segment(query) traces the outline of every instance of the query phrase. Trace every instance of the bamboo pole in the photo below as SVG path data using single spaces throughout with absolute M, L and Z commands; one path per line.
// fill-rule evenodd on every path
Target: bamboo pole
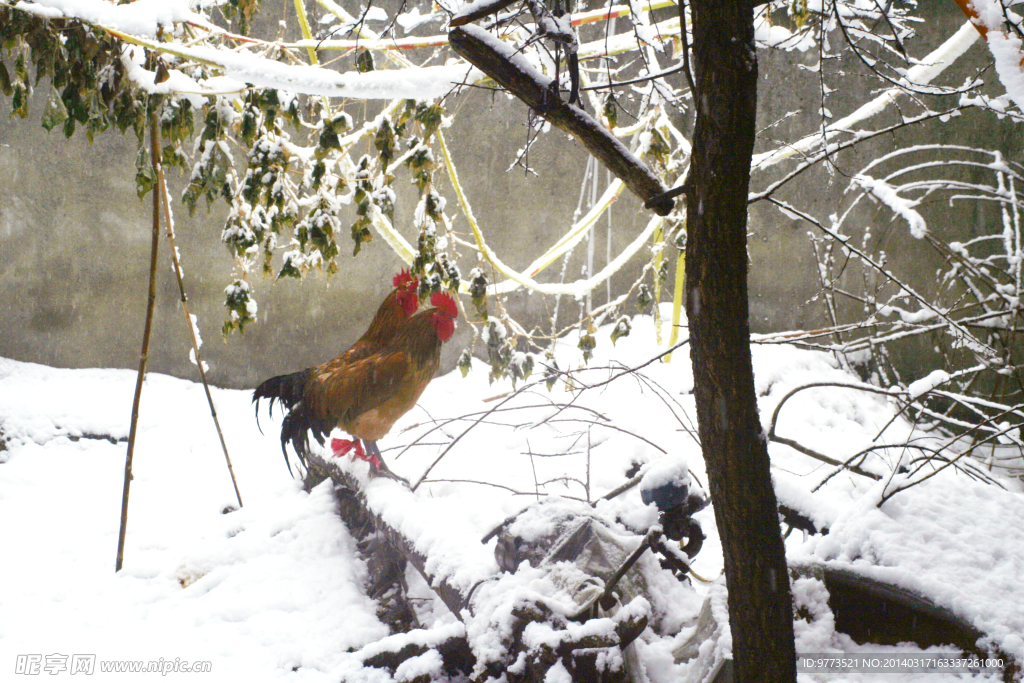
M 685 278 L 685 252 L 681 252 L 677 258 L 673 297 L 672 324 L 668 345 L 669 348 L 673 348 L 676 344 L 678 340 L 683 302 Z M 672 353 L 668 353 L 664 359 L 664 363 L 670 363 L 672 358 Z
M 142 389 L 148 357 L 148 352 L 155 306 L 156 290 L 156 273 L 158 256 L 160 217 L 160 195 L 154 190 L 153 195 L 153 214 L 148 297 L 141 352 L 132 409 L 125 468 L 118 544 L 115 568 L 115 572 L 120 571 L 122 567 L 126 534 L 128 505 L 133 459 Z M 150 119 L 151 143 L 154 149 L 159 148 L 159 136 L 157 119 L 154 112 Z M 152 161 L 155 167 L 158 163 L 158 158 L 154 153 Z
M 239 507 L 243 505 L 224 436 L 219 421 L 206 376 L 192 317 L 189 310 L 187 298 L 183 284 L 183 275 L 174 238 L 173 220 L 170 209 L 170 199 L 160 158 L 160 147 L 159 134 L 153 136 L 153 163 L 156 173 L 157 184 L 153 192 L 163 197 L 163 208 L 173 268 L 179 290 L 180 300 L 185 317 L 193 352 L 212 417 L 220 442 Z

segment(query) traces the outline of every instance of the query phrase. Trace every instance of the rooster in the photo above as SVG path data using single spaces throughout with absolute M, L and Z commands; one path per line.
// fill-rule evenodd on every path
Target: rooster
M 419 308 L 418 281 L 406 269 L 393 276 L 394 289 L 380 305 L 367 330 L 353 346 L 329 363 L 322 366 L 272 378 L 259 385 L 253 395 L 258 426 L 259 398 L 269 398 L 271 417 L 275 398 L 279 401 L 285 410 L 291 412 L 302 400 L 307 384 L 314 373 L 335 364 L 350 364 L 380 351 L 392 339 L 399 329 Z M 301 449 L 293 434 L 293 446 L 304 464 L 305 447 L 307 440 L 304 435 Z M 291 469 L 285 446 L 289 438 L 282 432 L 282 447 L 289 470 Z M 317 434 L 316 439 L 323 444 L 323 434 Z
M 453 336 L 458 309 L 451 295 L 438 292 L 431 297 L 432 307 L 408 317 L 396 316 L 384 310 L 390 305 L 385 301 L 367 332 L 352 348 L 328 363 L 298 372 L 269 379 L 254 390 L 253 400 L 257 407 L 259 399 L 279 400 L 288 412 L 282 424 L 281 441 L 287 463 L 286 445 L 290 443 L 304 465 L 309 446 L 308 435 L 311 431 L 322 446 L 325 437 L 336 426 L 354 437 L 354 441 L 332 439 L 332 455 L 339 456 L 352 451 L 354 456 L 368 461 L 377 469 L 390 473 L 381 460 L 376 441 L 388 433 L 399 417 L 412 408 L 439 367 L 441 344 Z M 402 287 L 396 275 L 396 290 L 389 298 L 403 299 L 402 313 L 407 315 L 409 298 L 401 296 Z M 408 279 L 402 281 L 407 292 L 416 288 Z

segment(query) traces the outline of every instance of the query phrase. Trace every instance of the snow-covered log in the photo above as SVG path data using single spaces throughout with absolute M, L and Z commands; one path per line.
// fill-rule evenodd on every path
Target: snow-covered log
M 669 190 L 654 173 L 619 140 L 582 109 L 561 100 L 554 80 L 542 74 L 513 46 L 506 44 L 478 26 L 467 25 L 453 28 L 449 33 L 449 43 L 456 52 L 557 127 L 575 137 L 596 158 L 656 213 L 663 216 L 671 212 L 674 206 L 673 199 L 659 197 Z
M 311 453 L 307 456 L 310 475 L 319 480 L 330 478 L 338 485 L 354 492 L 359 502 L 372 519 L 374 526 L 396 553 L 412 564 L 451 611 L 461 619 L 465 600 L 463 593 L 445 576 L 436 571 L 427 569 L 427 557 L 393 525 L 386 520 L 367 503 L 362 484 L 356 477 L 315 453 Z
M 916 642 L 923 647 L 952 644 L 967 653 L 984 658 L 990 655 L 978 643 L 985 638 L 985 634 L 959 615 L 910 590 L 876 580 L 852 570 L 825 565 L 820 572 L 829 593 L 829 602 L 836 619 L 837 629 L 849 635 L 859 642 L 869 642 L 890 645 L 909 641 Z
M 359 504 L 362 519 L 370 519 L 379 540 L 394 554 L 411 563 L 464 626 L 440 640 L 419 630 L 369 647 L 363 665 L 396 670 L 407 660 L 436 651 L 448 670 L 453 667 L 476 678 L 505 676 L 508 681 L 541 682 L 564 671 L 573 680 L 638 681 L 641 668 L 631 644 L 645 629 L 651 615 L 651 604 L 642 594 L 642 580 L 627 572 L 644 548 L 633 548 L 638 537 L 616 535 L 583 503 L 541 504 L 503 529 L 507 548 L 518 551 L 514 562 L 493 563 L 488 574 L 483 563 L 467 574 L 454 558 L 459 555 L 458 543 L 440 537 L 426 541 L 412 528 L 425 522 L 430 515 L 417 509 L 418 496 L 398 481 L 382 477 L 364 478 L 337 462 L 311 452 L 307 459 L 310 485 L 327 478 L 346 490 L 345 505 Z M 478 557 L 481 545 L 478 538 L 460 539 L 466 556 Z M 534 537 L 535 548 L 517 536 L 517 525 Z M 414 516 L 411 527 L 401 520 Z

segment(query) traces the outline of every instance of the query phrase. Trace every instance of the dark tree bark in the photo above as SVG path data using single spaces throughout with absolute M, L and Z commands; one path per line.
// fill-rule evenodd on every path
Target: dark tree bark
M 749 340 L 746 237 L 748 184 L 755 131 L 757 72 L 752 10 L 749 0 L 692 0 L 696 120 L 687 201 L 688 244 L 686 258 L 687 307 L 699 431 L 723 549 L 735 670 L 738 681 L 796 681 L 792 604 L 776 500 L 772 486 L 766 440 L 757 411 Z

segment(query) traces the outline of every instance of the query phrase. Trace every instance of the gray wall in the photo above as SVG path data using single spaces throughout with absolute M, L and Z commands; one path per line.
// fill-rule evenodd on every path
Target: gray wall
M 135 138 L 114 133 L 98 136 L 93 146 L 80 134 L 68 140 L 57 130 L 48 134 L 38 124 L 43 101 L 37 97 L 29 120 L 0 118 L 0 330 L 0 356 L 66 367 L 136 367 L 146 304 L 151 226 L 151 199 L 138 200 L 134 185 Z M 183 261 L 191 311 L 198 315 L 212 381 L 221 386 L 251 386 L 268 375 L 325 361 L 351 344 L 365 328 L 402 263 L 378 238 L 353 259 L 348 251 L 339 257 L 340 271 L 333 278 L 314 273 L 303 281 L 254 278 L 260 323 L 222 342 L 223 288 L 231 281 L 232 258 L 219 240 L 224 208 L 215 204 L 213 213 L 189 217 L 183 206 L 176 206 L 176 237 Z M 450 133 L 450 146 L 476 212 L 493 245 L 513 267 L 525 267 L 537 254 L 537 245 L 549 244 L 570 222 L 586 160 L 585 153 L 562 135 L 552 135 L 532 150 L 530 161 L 544 177 L 527 176 L 522 170 L 504 171 L 525 137 L 525 109 L 499 95 L 493 102 L 482 94 L 471 94 L 459 127 Z M 187 378 L 196 375 L 188 362 L 188 339 L 165 239 L 161 244 L 157 312 L 149 368 Z M 540 321 L 548 315 L 543 298 L 512 295 L 509 305 L 528 320 Z M 625 197 L 614 209 L 614 216 L 630 221 L 617 229 L 617 243 L 631 241 L 638 212 L 634 200 Z M 414 244 L 411 198 L 397 206 L 395 225 Z M 446 364 L 451 365 L 469 340 L 465 328 L 446 349 Z M 182 178 L 172 178 L 172 196 L 180 196 Z M 442 179 L 443 190 L 455 208 L 447 179 Z M 466 140 L 477 140 L 476 152 L 463 148 Z M 395 187 L 410 187 L 401 176 Z
M 83 134 L 67 141 L 58 130 L 48 134 L 38 124 L 44 98 L 36 96 L 30 120 L 0 119 L 0 356 L 64 367 L 136 367 L 146 300 L 151 211 L 148 197 L 140 203 L 134 189 L 135 138 L 108 132 L 90 146 Z M 400 263 L 378 239 L 355 258 L 341 256 L 341 271 L 331 279 L 317 274 L 303 281 L 254 281 L 260 309 L 259 324 L 222 342 L 223 288 L 231 279 L 232 260 L 219 241 L 223 209 L 191 218 L 180 205 L 175 219 L 192 312 L 198 314 L 214 384 L 249 388 L 265 377 L 325 361 L 352 343 L 367 325 Z M 540 178 L 507 168 L 526 138 L 526 109 L 518 102 L 476 91 L 464 97 L 448 140 L 475 211 L 493 246 L 514 267 L 524 267 L 567 227 L 576 204 L 587 156 L 576 143 L 553 131 L 531 151 L 530 161 Z M 751 323 L 755 331 L 817 327 L 823 322 L 820 304 L 808 301 L 819 289 L 806 233 L 810 228 L 785 218 L 768 206 L 754 205 L 751 216 Z M 790 111 L 801 110 L 806 115 L 787 119 L 764 133 L 759 148 L 774 146 L 773 139 L 794 139 L 812 129 L 819 104 L 815 74 L 794 68 L 796 62 L 813 63 L 815 56 L 761 52 L 761 124 L 768 127 Z M 165 242 L 161 243 L 159 294 L 150 370 L 192 378 L 197 375 L 188 362 L 188 341 Z M 842 173 L 856 171 L 874 153 L 891 149 L 899 140 L 886 139 L 860 152 L 843 155 L 838 173 L 816 170 L 783 195 L 825 215 L 838 205 L 846 180 Z M 956 135 L 1005 143 L 1008 153 L 1019 153 L 1019 135 L 1014 127 L 978 117 L 958 127 Z M 647 220 L 636 201 L 624 195 L 613 209 L 615 248 L 628 243 Z M 553 303 L 535 295 L 516 294 L 507 303 L 516 316 L 529 324 L 544 324 Z M 895 226 L 887 232 L 893 253 L 904 253 L 912 262 L 928 257 Z M 925 32 L 932 45 L 947 37 L 963 20 L 951 2 L 937 29 Z M 864 100 L 864 92 L 834 94 L 829 107 L 843 114 Z M 464 325 L 453 342 L 446 345 L 445 364 L 450 366 L 469 339 Z M 399 204 L 395 226 L 412 239 L 410 202 Z M 641 264 L 639 260 L 615 280 L 618 285 L 631 281 Z M 966 230 L 985 217 L 972 215 L 951 222 Z M 580 272 L 583 248 L 578 247 L 568 277 Z M 971 49 L 975 65 L 988 58 L 980 43 Z M 441 187 L 454 208 L 454 196 L 444 179 Z M 597 253 L 603 255 L 605 234 L 602 226 Z M 575 305 L 566 301 L 561 310 L 571 315 Z M 467 229 L 460 218 L 455 228 Z

